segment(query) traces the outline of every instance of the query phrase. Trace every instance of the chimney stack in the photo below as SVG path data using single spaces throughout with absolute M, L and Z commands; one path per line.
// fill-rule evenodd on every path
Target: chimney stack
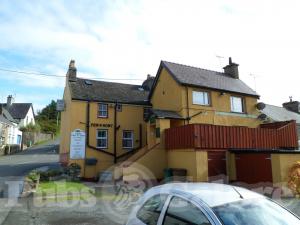
M 144 90 L 150 91 L 152 87 L 155 77 L 150 75 L 149 73 L 147 76 L 147 79 L 143 82 L 142 86 Z
M 69 68 L 67 74 L 67 79 L 70 81 L 76 81 L 77 77 L 77 70 L 75 66 L 75 60 L 71 60 L 69 66 Z
M 7 107 L 10 107 L 14 101 L 13 96 L 12 95 L 8 95 L 7 100 Z
M 232 62 L 232 58 L 230 56 L 229 58 L 229 64 L 222 69 L 224 69 L 224 73 L 225 73 L 231 76 L 232 78 L 239 79 L 239 74 L 238 67 L 239 65 L 237 64 Z
M 282 104 L 284 108 L 290 111 L 300 114 L 300 102 L 298 101 L 293 101 L 291 95 L 290 97 L 290 101 L 288 102 L 286 102 Z

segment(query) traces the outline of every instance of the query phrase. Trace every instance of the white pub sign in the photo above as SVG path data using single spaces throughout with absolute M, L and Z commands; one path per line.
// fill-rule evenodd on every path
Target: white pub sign
M 79 129 L 77 129 L 72 132 L 71 131 L 70 149 L 70 159 L 84 159 L 85 157 L 85 142 L 86 136 L 85 132 Z

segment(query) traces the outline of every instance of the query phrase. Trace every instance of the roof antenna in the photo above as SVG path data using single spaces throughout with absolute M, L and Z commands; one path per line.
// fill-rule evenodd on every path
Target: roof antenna
M 254 83 L 254 87 L 256 92 L 257 90 L 257 85 L 256 78 L 260 76 L 259 75 L 251 74 L 252 73 L 248 74 L 253 77 Z
M 245 199 L 243 197 L 233 185 L 232 187 L 237 194 L 238 194 L 241 199 Z
M 222 64 L 222 59 L 226 58 L 225 57 L 218 55 L 215 56 L 217 57 L 221 68 L 223 67 Z

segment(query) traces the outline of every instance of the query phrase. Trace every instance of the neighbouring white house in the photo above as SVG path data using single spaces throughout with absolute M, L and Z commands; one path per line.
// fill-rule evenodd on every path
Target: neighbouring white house
M 0 103 L 0 126 L 1 144 L 16 144 L 20 145 L 22 141 L 22 133 L 19 129 L 26 126 L 30 123 L 34 125 L 35 123 L 34 112 L 33 108 L 32 103 L 14 103 L 14 98 L 10 95 L 8 95 L 6 103 Z
M 7 144 L 11 145 L 12 144 L 21 144 L 22 134 L 22 133 L 19 129 L 18 124 L 5 109 L 0 106 L 0 147 Z
M 10 94 L 7 98 L 7 102 L 1 105 L 10 113 L 10 114 L 13 118 L 15 120 L 18 122 L 19 127 L 23 127 L 26 126 L 31 123 L 31 124 L 35 124 L 35 117 L 32 103 L 15 103 L 13 98 Z

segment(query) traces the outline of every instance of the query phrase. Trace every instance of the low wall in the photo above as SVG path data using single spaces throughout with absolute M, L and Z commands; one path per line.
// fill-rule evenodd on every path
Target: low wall
M 180 150 L 169 150 L 167 153 L 167 166 L 170 168 L 182 168 L 187 170 L 187 176 L 188 180 L 195 182 L 207 182 L 208 180 L 208 160 L 207 151 L 196 151 L 193 149 L 184 149 Z
M 151 150 L 141 157 L 128 167 L 124 167 L 123 170 L 123 175 L 128 177 L 130 174 L 141 173 L 140 175 L 145 176 L 147 176 L 142 178 L 145 179 L 151 179 L 155 178 L 160 180 L 164 178 L 164 174 L 163 172 L 165 168 L 167 168 L 166 150 L 161 148 L 158 145 L 158 147 Z M 138 172 L 138 170 L 144 170 L 146 171 L 142 171 Z
M 27 132 L 23 132 L 23 141 L 22 141 L 25 146 L 29 147 L 34 144 L 40 142 L 49 140 L 53 138 L 53 134 L 47 133 L 43 133 Z
M 278 184 L 283 183 L 287 183 L 288 181 L 288 175 L 289 171 L 293 164 L 300 160 L 300 153 L 296 154 L 297 153 L 289 154 L 285 153 L 283 154 L 277 153 L 279 154 L 271 154 L 272 166 L 273 183 L 275 184 L 278 183 Z

